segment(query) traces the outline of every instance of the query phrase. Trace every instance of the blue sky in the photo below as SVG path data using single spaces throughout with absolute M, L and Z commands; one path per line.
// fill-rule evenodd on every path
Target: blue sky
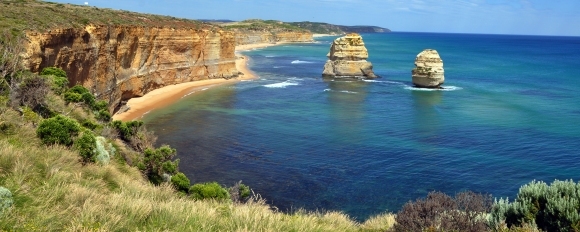
M 136 0 L 51 0 L 57 2 L 82 4 L 86 1 L 92 6 L 126 10 L 195 19 L 222 19 L 241 20 L 253 18 L 287 21 L 312 21 L 346 25 L 373 25 L 385 27 L 395 31 L 468 33 L 545 35 L 557 35 L 580 36 L 580 0 L 158 0 L 154 1 Z

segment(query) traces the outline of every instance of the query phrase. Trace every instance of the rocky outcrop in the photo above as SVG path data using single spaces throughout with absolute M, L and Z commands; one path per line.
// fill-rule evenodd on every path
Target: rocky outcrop
M 303 42 L 313 42 L 313 34 L 308 32 L 273 32 L 267 31 L 263 32 L 247 31 L 235 31 L 236 45 L 241 45 L 263 43 L 292 42 L 298 43 Z
M 439 55 L 437 51 L 432 49 L 426 49 L 417 55 L 415 62 L 415 67 L 412 71 L 412 80 L 413 84 L 417 87 L 426 88 L 439 88 L 444 82 L 444 75 L 443 62 Z
M 343 37 L 335 39 L 330 48 L 330 52 L 326 55 L 329 59 L 324 66 L 323 77 L 340 77 L 369 78 L 375 78 L 377 77 L 372 70 L 372 64 L 367 60 L 368 56 L 368 52 L 360 35 L 355 33 L 351 33 Z
M 234 33 L 217 29 L 210 30 L 203 29 L 131 26 L 121 26 L 109 25 L 97 26 L 89 25 L 84 28 L 74 28 L 53 30 L 43 33 L 31 32 L 27 33 L 28 40 L 25 64 L 32 72 L 39 72 L 43 67 L 53 66 L 60 67 L 66 71 L 71 85 L 79 84 L 89 88 L 97 98 L 108 101 L 111 111 L 123 101 L 135 97 L 142 96 L 150 91 L 164 86 L 205 79 L 237 77 L 238 73 L 235 66 L 235 40 Z

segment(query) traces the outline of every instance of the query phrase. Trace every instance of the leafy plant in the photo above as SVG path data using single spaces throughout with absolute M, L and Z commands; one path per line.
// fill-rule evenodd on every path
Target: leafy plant
M 188 192 L 190 185 L 190 180 L 181 172 L 179 172 L 177 173 L 171 177 L 171 182 L 172 184 L 178 191 L 186 193 Z
M 45 67 L 40 73 L 40 75 L 45 76 L 50 76 L 50 75 L 58 77 L 62 77 L 67 78 L 67 75 L 65 71 L 59 68 L 55 67 Z
M 230 199 L 230 197 L 228 191 L 217 183 L 218 182 L 211 182 L 209 183 L 204 183 L 196 184 L 190 187 L 189 191 L 192 197 L 195 199 L 199 200 L 204 199 L 208 199 L 221 200 L 221 201 Z
M 88 163 L 97 161 L 96 160 L 97 150 L 96 139 L 92 132 L 88 131 L 84 131 L 80 137 L 74 142 L 74 146 L 77 151 L 78 151 L 83 163 Z
M 40 73 L 41 76 L 45 77 L 50 81 L 51 85 L 51 89 L 57 94 L 61 94 L 65 92 L 69 82 L 65 71 L 59 68 L 53 67 L 45 67 Z
M 172 161 L 172 159 L 176 154 L 176 150 L 167 145 L 165 145 L 159 148 L 155 149 L 148 148 L 144 151 L 143 156 L 144 154 L 143 162 L 139 163 L 138 166 L 139 168 L 148 178 L 152 183 L 157 184 L 163 182 L 163 174 L 168 173 L 166 174 L 172 175 L 177 173 L 179 160 Z
M 41 139 L 43 143 L 49 145 L 56 144 L 60 144 L 64 145 L 69 146 L 73 144 L 73 138 L 77 135 L 80 130 L 80 126 L 77 121 L 62 115 L 60 115 L 41 121 L 36 131 L 37 136 Z

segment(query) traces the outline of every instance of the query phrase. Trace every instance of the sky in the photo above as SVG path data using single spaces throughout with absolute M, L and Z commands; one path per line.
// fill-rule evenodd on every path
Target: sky
M 82 5 L 86 2 L 91 6 L 165 15 L 193 19 L 227 19 L 237 21 L 248 19 L 269 19 L 290 22 L 309 21 L 345 25 L 370 25 L 388 28 L 394 31 L 405 32 L 475 33 L 482 34 L 556 35 L 565 36 L 580 36 L 580 0 L 79 0 L 50 0 L 54 2 L 69 3 Z

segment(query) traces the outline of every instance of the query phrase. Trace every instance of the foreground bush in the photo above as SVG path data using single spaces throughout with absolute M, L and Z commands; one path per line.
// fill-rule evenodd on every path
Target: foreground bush
M 59 68 L 53 67 L 45 67 L 40 73 L 40 75 L 46 77 L 51 83 L 51 89 L 56 93 L 60 95 L 61 94 L 65 91 L 69 83 L 67 76 L 65 71 Z
M 82 133 L 82 135 L 74 142 L 74 146 L 79 153 L 82 159 L 83 164 L 84 163 L 95 162 L 96 160 L 97 153 L 96 146 L 96 141 L 97 143 L 95 136 L 90 131 L 86 131 Z
M 414 202 L 407 202 L 397 214 L 396 219 L 397 224 L 394 227 L 394 231 L 472 231 L 474 232 L 487 230 L 485 215 L 490 211 L 492 204 L 491 195 L 486 195 L 478 194 L 471 192 L 465 192 L 459 193 L 453 198 L 441 192 L 430 192 L 426 199 L 419 199 Z
M 190 181 L 183 173 L 179 172 L 178 173 L 172 176 L 171 178 L 171 182 L 172 184 L 176 189 L 177 190 L 184 193 L 187 193 L 189 189 L 190 185 Z
M 41 139 L 43 143 L 49 145 L 56 144 L 60 144 L 64 145 L 69 146 L 73 144 L 73 138 L 77 135 L 80 130 L 80 126 L 77 121 L 62 115 L 60 115 L 41 121 L 36 131 L 37 136 Z
M 218 182 L 212 182 L 208 183 L 194 184 L 189 190 L 190 193 L 193 198 L 199 200 L 203 199 L 226 200 L 230 199 L 230 197 L 228 191 L 217 183 Z
M 138 164 L 137 166 L 150 181 L 155 184 L 159 184 L 164 181 L 163 174 L 173 175 L 177 173 L 179 160 L 172 161 L 172 159 L 176 154 L 176 150 L 167 145 L 165 145 L 157 149 L 146 149 L 144 153 L 143 161 Z
M 534 181 L 521 187 L 517 196 L 514 202 L 509 203 L 508 199 L 501 199 L 495 203 L 489 219 L 491 227 L 498 228 L 505 221 L 508 227 L 520 227 L 529 224 L 536 224 L 539 229 L 546 231 L 580 231 L 580 184 L 572 181 L 560 181 L 556 180 L 550 185 L 540 181 Z
M 111 116 L 108 110 L 108 103 L 105 101 L 97 101 L 95 97 L 91 94 L 89 90 L 84 87 L 80 85 L 76 85 L 68 90 L 64 94 L 64 98 L 67 103 L 83 103 L 91 109 L 94 113 L 96 118 L 102 121 L 107 122 L 111 120 Z

